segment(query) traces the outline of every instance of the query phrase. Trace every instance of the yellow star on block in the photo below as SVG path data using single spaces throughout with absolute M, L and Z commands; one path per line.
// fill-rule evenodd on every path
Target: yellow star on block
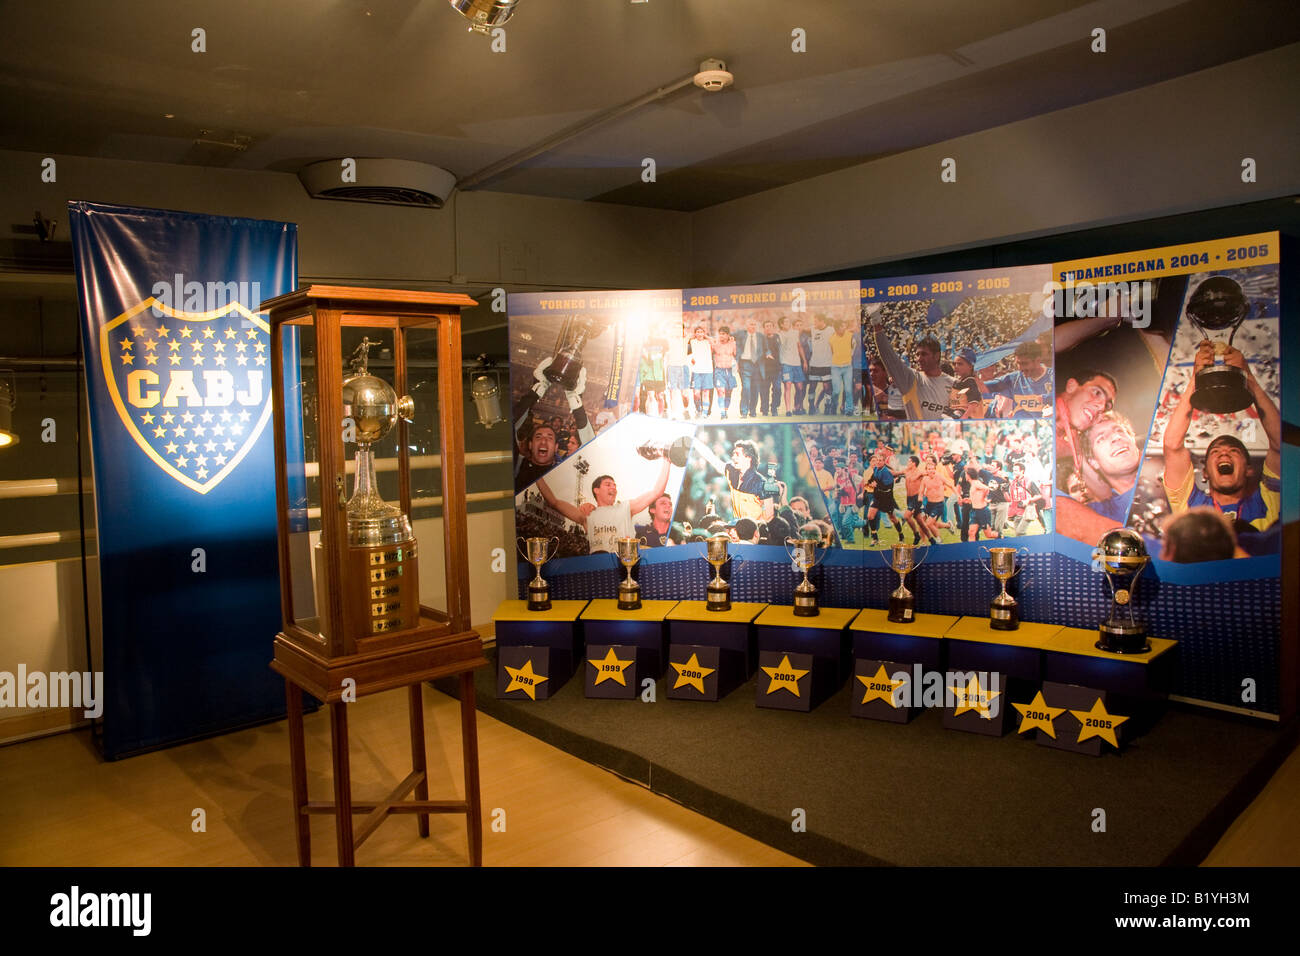
M 978 674 L 975 674 L 963 689 L 955 686 L 949 688 L 954 694 L 956 698 L 956 704 L 954 716 L 958 716 L 968 711 L 974 711 L 983 719 L 992 719 L 992 714 L 988 706 L 993 699 L 1000 695 L 1001 691 L 986 691 L 979 686 Z
M 717 669 L 700 666 L 696 652 L 692 654 L 686 663 L 670 662 L 671 666 L 678 672 L 673 688 L 675 690 L 687 685 L 693 687 L 702 695 L 706 693 L 703 682 L 704 678 L 713 673 Z
M 894 692 L 898 686 L 905 682 L 902 678 L 895 680 L 889 677 L 882 663 L 875 675 L 871 676 L 856 675 L 857 679 L 867 688 L 860 703 L 865 704 L 872 700 L 880 699 L 896 709 L 899 705 L 894 700 Z
M 616 657 L 613 649 L 611 646 L 602 660 L 589 659 L 589 663 L 595 667 L 597 672 L 594 684 L 598 685 L 607 680 L 615 680 L 621 685 L 627 687 L 624 670 L 632 664 L 633 660 L 621 660 Z
M 1109 714 L 1105 709 L 1099 696 L 1089 711 L 1070 710 L 1071 714 L 1079 720 L 1081 727 L 1077 742 L 1081 743 L 1087 739 L 1096 736 L 1118 748 L 1116 733 L 1118 726 L 1130 718 Z
M 531 659 L 527 659 L 521 668 L 512 668 L 505 664 L 505 669 L 510 676 L 511 680 L 504 692 L 508 693 L 516 690 L 523 690 L 532 700 L 536 700 L 536 685 L 549 679 L 548 676 L 535 674 Z
M 1018 732 L 1023 733 L 1035 729 L 1040 729 L 1054 740 L 1056 736 L 1054 726 L 1055 719 L 1064 713 L 1065 709 L 1051 707 L 1047 705 L 1040 689 L 1032 701 L 1027 704 L 1012 703 L 1013 707 L 1021 714 L 1022 720 Z
M 769 676 L 769 683 L 766 693 L 770 694 L 780 689 L 785 689 L 798 698 L 800 694 L 797 683 L 810 671 L 792 667 L 788 655 L 784 655 L 777 668 L 765 667 L 760 668 Z

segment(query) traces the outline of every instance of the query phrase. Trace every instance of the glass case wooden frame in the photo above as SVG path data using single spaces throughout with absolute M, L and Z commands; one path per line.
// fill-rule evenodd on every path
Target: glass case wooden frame
M 270 313 L 280 574 L 284 638 L 313 657 L 332 660 L 444 639 L 453 643 L 474 634 L 470 626 L 461 367 L 460 310 L 477 304 L 464 294 L 311 285 L 261 304 Z M 439 610 L 421 603 L 418 625 L 368 637 L 364 624 L 368 610 L 363 593 L 344 579 L 349 547 L 345 507 L 347 483 L 342 390 L 344 378 L 343 329 L 355 327 L 391 330 L 395 373 L 391 384 L 399 396 L 408 394 L 407 333 L 418 328 L 436 331 L 437 384 L 447 608 Z M 302 625 L 303 615 L 295 614 L 286 429 L 285 328 L 310 327 L 314 334 L 316 385 L 312 398 L 318 441 L 318 486 L 320 494 L 322 560 L 315 571 L 322 585 L 313 591 L 325 598 L 317 610 L 320 625 L 315 632 Z M 411 517 L 410 455 L 407 423 L 399 419 L 396 425 L 399 497 L 401 512 Z

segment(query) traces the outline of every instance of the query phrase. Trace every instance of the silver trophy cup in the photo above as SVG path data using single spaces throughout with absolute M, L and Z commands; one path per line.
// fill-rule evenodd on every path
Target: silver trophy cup
M 900 542 L 892 545 L 889 566 L 900 575 L 900 586 L 890 594 L 888 620 L 897 623 L 912 623 L 915 619 L 915 595 L 905 587 L 907 574 L 919 567 L 928 555 L 928 547 L 923 550 L 927 553 L 920 561 L 916 561 L 916 552 L 921 549 L 910 543 Z
M 819 562 L 816 552 L 820 543 L 817 539 L 799 538 L 787 538 L 786 547 L 797 569 L 803 571 L 803 580 L 794 588 L 794 598 L 793 613 L 797 616 L 816 616 L 820 613 L 817 601 L 817 590 L 808 577 L 809 571 Z
M 615 540 L 616 556 L 627 572 L 627 578 L 619 583 L 617 609 L 624 610 L 636 610 L 642 607 L 639 584 L 632 578 L 632 567 L 639 561 L 639 549 L 645 542 L 644 538 L 620 537 Z
M 1146 627 L 1134 616 L 1133 595 L 1137 579 L 1150 560 L 1141 536 L 1132 530 L 1117 528 L 1104 535 L 1094 552 L 1094 562 L 1105 573 L 1112 595 L 1110 615 L 1099 626 L 1100 639 L 1096 645 L 1101 650 L 1122 654 L 1140 654 L 1150 650 Z
M 537 537 L 525 538 L 519 537 L 516 542 L 521 543 L 520 552 L 527 562 L 535 567 L 535 575 L 528 585 L 528 598 L 527 609 L 531 611 L 543 611 L 551 609 L 548 582 L 541 577 L 540 567 L 556 555 L 560 543 L 557 536 L 550 539 Z M 547 552 L 552 541 L 555 546 L 548 557 Z
M 708 584 L 706 610 L 721 612 L 731 610 L 730 593 L 730 585 L 721 575 L 722 568 L 729 559 L 728 551 L 729 539 L 726 534 L 715 534 L 706 540 L 706 559 L 714 569 L 714 577 Z
M 1017 630 L 1020 622 L 1018 601 L 1007 591 L 1007 584 L 1024 567 L 1024 560 L 1029 554 L 1028 548 L 1017 549 L 1006 547 L 985 548 L 981 546 L 980 551 L 989 554 L 989 560 L 985 567 L 1002 585 L 1000 593 L 992 600 L 990 607 L 990 627 L 997 630 Z M 1022 555 L 1018 563 L 1017 556 Z

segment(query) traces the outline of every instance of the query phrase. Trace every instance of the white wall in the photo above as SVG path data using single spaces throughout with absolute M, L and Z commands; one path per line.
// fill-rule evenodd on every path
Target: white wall
M 1289 195 L 1300 190 L 1300 43 L 1113 97 L 974 134 L 711 207 L 692 215 L 695 286 L 764 282 L 878 262 Z M 1257 183 L 1241 182 L 1242 158 L 1257 160 Z M 956 159 L 957 182 L 940 182 L 941 160 Z

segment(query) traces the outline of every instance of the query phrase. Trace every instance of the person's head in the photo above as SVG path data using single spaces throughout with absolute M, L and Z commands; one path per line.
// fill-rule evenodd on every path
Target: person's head
M 693 337 L 697 340 L 702 340 L 706 337 L 704 326 L 696 326 L 693 332 Z
M 1133 428 L 1125 417 L 1113 411 L 1102 414 L 1091 428 L 1081 434 L 1080 451 L 1089 462 L 1115 488 L 1127 489 L 1136 476 L 1140 463 L 1141 453 Z
M 772 319 L 767 319 L 763 324 L 765 334 L 774 334 L 777 330 L 777 326 Z
M 786 330 L 790 328 L 789 320 L 788 316 L 783 315 L 778 318 L 778 326 L 780 330 Z
M 753 542 L 757 533 L 757 525 L 754 520 L 746 517 L 738 519 L 734 526 L 734 532 L 738 541 L 749 543 Z
M 720 341 L 725 342 L 730 340 L 730 329 L 726 325 L 719 328 L 719 335 Z
M 549 465 L 554 463 L 558 444 L 556 434 L 552 426 L 542 423 L 538 423 L 533 428 L 527 442 L 527 456 L 534 465 Z
M 931 457 L 927 457 L 925 464 L 925 470 L 927 475 L 933 475 L 936 473 L 937 465 L 935 459 Z
M 1043 355 L 1042 349 L 1037 341 L 1027 341 L 1020 344 L 1016 350 L 1015 355 L 1019 371 L 1031 378 L 1036 378 L 1043 373 L 1044 367 L 1042 363 Z
M 567 434 L 565 441 L 566 454 L 570 454 L 577 451 L 580 446 L 580 442 L 576 432 L 571 432 Z
M 874 387 L 884 389 L 888 387 L 889 381 L 888 374 L 882 363 L 877 361 L 870 362 L 870 371 L 871 381 Z
M 1213 439 L 1206 450 L 1203 469 L 1205 479 L 1211 491 L 1223 495 L 1239 495 L 1244 492 L 1252 477 L 1249 454 L 1244 444 L 1233 435 L 1222 434 Z
M 748 333 L 752 334 L 756 333 L 758 325 L 757 320 L 752 317 L 746 320 L 745 328 Z
M 1067 380 L 1063 401 L 1069 425 L 1079 431 L 1087 430 L 1103 413 L 1113 409 L 1117 388 L 1116 380 L 1107 373 L 1089 370 Z
M 669 522 L 672 516 L 673 506 L 671 496 L 666 493 L 659 495 L 652 504 L 650 510 L 651 515 L 658 523 L 663 524 Z
M 1003 466 L 1001 459 L 995 457 L 989 462 L 993 471 L 1000 473 Z
M 954 373 L 960 378 L 968 378 L 975 376 L 975 363 L 977 359 L 977 355 L 974 349 L 968 347 L 961 350 L 953 361 Z
M 732 448 L 731 463 L 743 472 L 750 470 L 756 466 L 758 458 L 758 454 L 753 443 L 747 440 L 736 441 Z
M 794 318 L 793 326 L 795 330 L 803 331 L 807 328 L 805 319 L 801 317 Z
M 1025 472 L 1025 465 L 1023 461 L 1017 459 L 1012 465 L 1013 476 L 1018 477 L 1023 476 Z
M 938 340 L 932 337 L 927 337 L 918 342 L 915 348 L 917 363 L 921 371 L 928 375 L 939 374 L 942 349 Z
M 909 460 L 913 467 L 920 467 L 920 460 L 917 455 L 913 454 L 914 455 L 909 456 Z
M 1209 507 L 1196 507 L 1183 512 L 1166 521 L 1163 530 L 1163 540 L 1160 558 L 1167 561 L 1182 563 L 1229 559 L 1235 556 L 1237 544 L 1232 524 L 1216 509 Z
M 796 496 L 789 501 L 789 505 L 792 511 L 803 516 L 809 516 L 810 512 L 807 500 L 801 496 Z
M 828 323 L 826 316 L 821 313 L 817 313 L 814 317 L 815 328 L 819 330 L 825 329 L 827 327 Z
M 609 475 L 601 475 L 592 482 L 592 494 L 598 506 L 612 506 L 617 500 L 617 489 L 615 479 Z

